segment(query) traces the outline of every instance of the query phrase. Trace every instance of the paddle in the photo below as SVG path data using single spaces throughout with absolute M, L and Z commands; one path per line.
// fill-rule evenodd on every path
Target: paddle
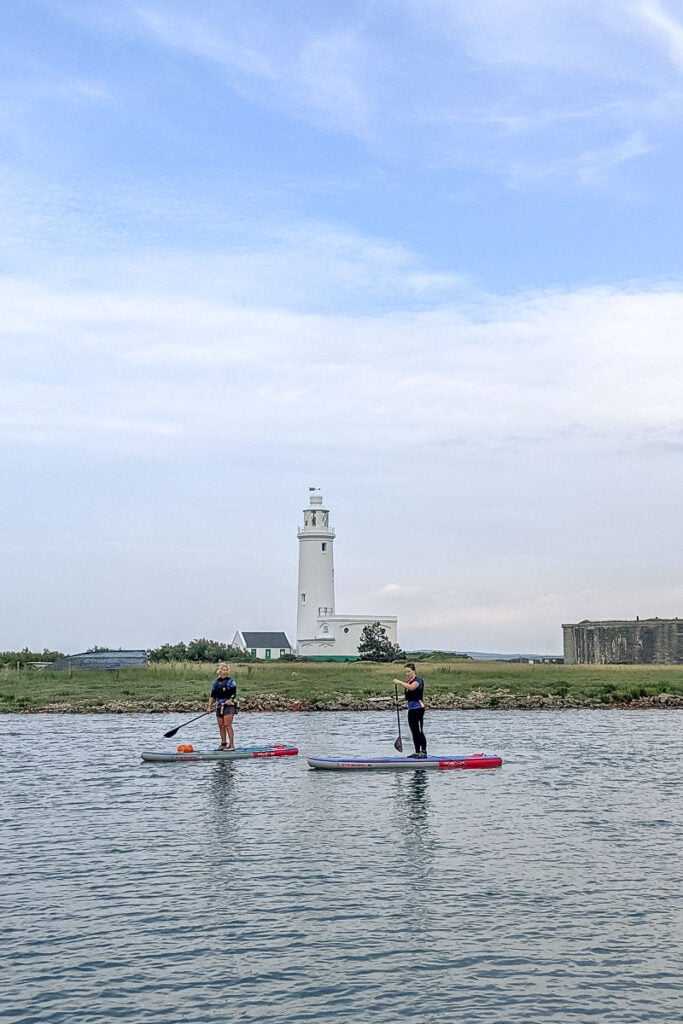
M 395 687 L 395 699 L 398 728 L 398 736 L 394 743 L 394 748 L 399 752 L 403 752 L 403 746 L 401 736 L 401 727 L 399 706 L 398 699 L 398 692 L 396 684 Z
M 187 725 L 188 725 L 202 717 L 203 717 L 212 712 L 208 711 L 180 725 L 179 726 L 164 733 L 164 738 L 170 738 L 174 736 L 180 729 Z

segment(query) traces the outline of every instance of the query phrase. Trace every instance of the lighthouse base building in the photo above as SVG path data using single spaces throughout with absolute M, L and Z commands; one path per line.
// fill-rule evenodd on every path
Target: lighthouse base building
M 328 509 L 323 508 L 323 497 L 316 492 L 311 494 L 309 508 L 304 510 L 304 526 L 298 530 L 299 556 L 297 631 L 297 654 L 301 657 L 323 660 L 355 660 L 359 658 L 358 649 L 363 628 L 379 621 L 391 642 L 397 644 L 398 621 L 396 616 L 337 614 L 335 610 L 333 545 L 336 533 L 330 526 Z

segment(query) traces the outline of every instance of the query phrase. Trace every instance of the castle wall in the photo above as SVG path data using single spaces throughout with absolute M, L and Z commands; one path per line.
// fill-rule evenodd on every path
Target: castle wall
M 564 654 L 565 664 L 643 664 L 664 665 L 683 664 L 683 620 L 654 618 L 634 621 L 585 621 L 575 624 L 563 624 Z

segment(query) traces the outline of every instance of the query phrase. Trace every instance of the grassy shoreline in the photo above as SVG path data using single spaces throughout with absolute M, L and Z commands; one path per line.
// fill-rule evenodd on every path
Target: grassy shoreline
M 426 703 L 431 710 L 493 708 L 683 707 L 683 666 L 576 666 L 467 661 L 427 661 L 417 665 L 426 682 Z M 57 672 L 41 669 L 0 669 L 0 713 L 132 713 L 204 711 L 216 665 L 191 663 L 155 663 L 145 669 Z M 236 664 L 231 669 L 238 683 L 240 704 L 243 711 L 380 710 L 394 702 L 393 676 L 403 677 L 401 664 L 275 662 Z

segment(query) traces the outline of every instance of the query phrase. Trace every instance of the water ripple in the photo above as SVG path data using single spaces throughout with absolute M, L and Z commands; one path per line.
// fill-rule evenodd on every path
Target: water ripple
M 360 775 L 311 772 L 302 756 L 263 763 L 142 765 L 138 753 L 178 721 L 167 716 L 4 716 L 5 737 L 11 736 L 12 758 L 0 780 L 0 852 L 3 877 L 2 1018 L 18 1024 L 102 1024 L 159 1021 L 199 1024 L 229 1020 L 278 1024 L 415 1021 L 443 1024 L 566 1024 L 571 1020 L 618 1024 L 673 1024 L 682 1017 L 683 866 L 683 783 L 680 776 L 683 712 L 482 712 L 429 714 L 431 748 L 461 752 L 482 748 L 505 757 L 502 771 Z M 380 714 L 240 715 L 242 737 L 252 743 L 294 739 L 305 754 L 366 754 L 390 752 L 393 728 Z M 188 740 L 201 742 L 202 726 Z

